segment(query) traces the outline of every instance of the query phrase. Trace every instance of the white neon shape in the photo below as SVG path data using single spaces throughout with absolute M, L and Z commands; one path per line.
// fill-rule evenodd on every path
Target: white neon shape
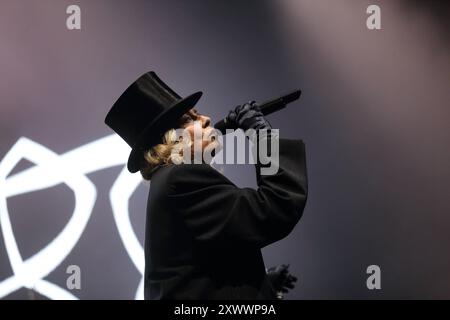
M 84 175 L 96 171 L 118 165 L 126 164 L 129 147 L 116 135 L 111 135 L 79 147 L 61 155 L 57 155 L 45 147 L 26 138 L 20 138 L 0 163 L 0 222 L 5 240 L 5 244 L 14 273 L 12 277 L 0 282 L 0 298 L 5 296 L 23 286 L 30 287 L 52 299 L 63 299 L 76 298 L 70 292 L 42 279 L 59 265 L 70 252 L 78 241 L 91 214 L 96 197 L 96 188 Z M 32 258 L 22 261 L 14 236 L 7 208 L 6 199 L 12 196 L 51 187 L 65 181 L 74 191 L 76 196 L 76 207 L 71 220 L 58 237 Z M 133 230 L 129 219 L 128 204 L 129 199 L 142 179 L 139 175 L 132 175 L 124 168 L 111 190 L 110 195 L 114 218 L 121 238 L 125 248 L 132 261 L 142 276 L 135 295 L 135 299 L 143 299 L 144 273 L 144 251 Z M 26 158 L 38 165 L 6 178 L 11 171 L 22 157 Z M 35 273 L 28 267 L 30 262 L 41 267 L 41 274 Z M 51 257 L 50 253 L 59 258 L 47 263 L 38 257 Z M 72 241 L 61 245 L 58 239 L 66 239 Z M 79 215 L 85 219 L 74 220 Z
M 26 138 L 20 138 L 3 159 L 0 166 L 0 221 L 6 249 L 11 265 L 14 274 L 0 283 L 0 297 L 5 296 L 23 286 L 34 290 L 50 298 L 77 299 L 71 293 L 43 279 L 63 261 L 77 243 L 89 219 L 96 197 L 96 187 L 84 176 L 75 170 L 68 170 L 60 160 L 57 154 L 42 146 Z M 66 183 L 74 192 L 76 201 L 72 216 L 67 224 L 59 234 L 43 249 L 28 259 L 23 260 L 19 251 L 9 216 L 6 198 L 26 192 L 22 189 L 27 189 L 16 183 L 9 183 L 11 178 L 6 179 L 8 175 L 22 157 L 41 166 L 46 167 L 51 164 L 53 176 L 58 176 L 59 180 Z M 47 188 L 49 185 L 45 170 L 41 170 L 39 174 L 35 174 L 34 178 L 39 181 L 47 181 Z M 29 191 L 34 187 L 28 186 Z
M 130 175 L 126 167 L 121 172 L 110 190 L 110 200 L 114 217 L 118 231 L 126 250 L 135 266 L 141 274 L 142 278 L 135 295 L 135 300 L 143 300 L 144 271 L 145 265 L 144 250 L 134 232 L 130 220 L 128 206 L 130 198 L 136 189 L 142 181 L 142 178 L 138 175 Z

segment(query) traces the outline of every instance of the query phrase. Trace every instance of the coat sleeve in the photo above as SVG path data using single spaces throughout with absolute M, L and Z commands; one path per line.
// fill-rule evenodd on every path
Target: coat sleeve
M 184 164 L 176 165 L 169 177 L 169 190 L 168 199 L 173 211 L 180 215 L 195 239 L 205 244 L 218 245 L 242 245 L 255 246 L 261 248 L 286 237 L 292 230 L 302 216 L 307 197 L 307 181 L 305 151 L 305 146 L 301 140 L 279 139 L 279 168 L 277 173 L 273 175 L 260 175 L 260 165 L 256 163 L 258 190 L 250 188 L 239 188 L 218 171 L 207 164 Z

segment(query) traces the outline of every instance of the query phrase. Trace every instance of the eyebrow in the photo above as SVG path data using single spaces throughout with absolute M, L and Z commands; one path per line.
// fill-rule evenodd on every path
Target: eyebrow
M 183 125 L 190 122 L 190 121 L 197 120 L 198 116 L 200 115 L 197 110 L 196 108 L 191 108 L 180 118 L 179 123 L 181 125 Z
M 189 110 L 188 114 L 193 118 L 197 118 L 200 114 L 197 110 L 198 109 L 193 108 Z

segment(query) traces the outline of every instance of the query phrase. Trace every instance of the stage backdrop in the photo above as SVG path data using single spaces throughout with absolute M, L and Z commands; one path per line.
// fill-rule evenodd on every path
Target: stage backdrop
M 267 118 L 283 137 L 301 139 L 306 143 L 310 192 L 303 218 L 288 237 L 263 249 L 267 267 L 287 262 L 299 281 L 286 299 L 337 298 L 450 298 L 450 207 L 448 196 L 450 190 L 449 107 L 450 62 L 448 5 L 421 1 L 280 0 L 222 1 L 109 1 L 4 0 L 0 1 L 0 298 L 11 299 L 133 299 L 142 297 L 143 243 L 146 200 L 151 185 L 125 170 L 129 147 L 103 123 L 104 117 L 121 92 L 143 72 L 154 70 L 182 96 L 201 89 L 204 93 L 197 109 L 217 120 L 238 104 L 252 100 L 263 101 L 297 88 L 304 90 L 300 101 Z M 221 169 L 236 185 L 256 187 L 254 168 L 250 165 L 227 165 Z M 367 8 L 373 3 L 380 9 L 381 29 L 369 29 Z M 381 288 L 369 290 L 366 279 L 377 273 Z

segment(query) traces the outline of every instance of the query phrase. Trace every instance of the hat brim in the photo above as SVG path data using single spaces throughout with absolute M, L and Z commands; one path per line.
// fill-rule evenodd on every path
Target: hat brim
M 144 151 L 149 148 L 160 142 L 162 135 L 168 130 L 176 127 L 178 120 L 189 110 L 194 107 L 202 95 L 201 91 L 192 94 L 178 101 L 162 113 L 149 124 L 138 138 L 132 149 L 128 159 L 127 166 L 128 170 L 132 173 L 139 171 Z

